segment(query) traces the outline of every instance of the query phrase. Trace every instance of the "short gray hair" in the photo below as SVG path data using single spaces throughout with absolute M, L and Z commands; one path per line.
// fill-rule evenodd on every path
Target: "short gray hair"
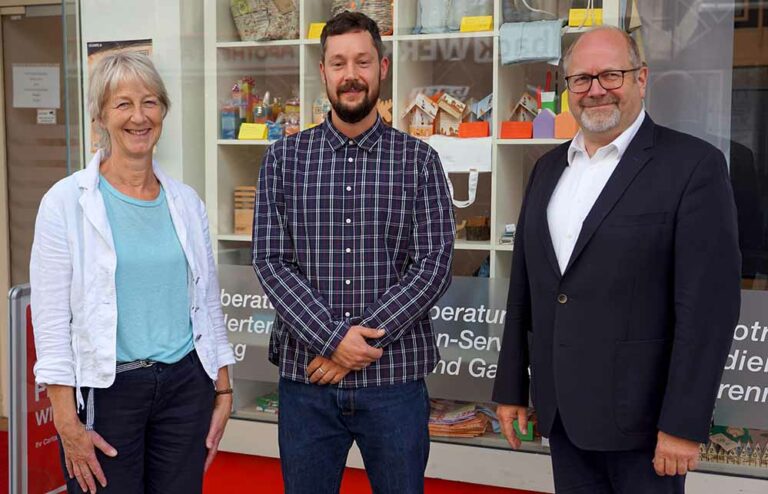
M 104 156 L 108 156 L 111 152 L 111 145 L 109 133 L 102 123 L 102 118 L 106 103 L 110 96 L 120 83 L 127 81 L 135 81 L 141 83 L 158 98 L 159 103 L 163 109 L 163 119 L 170 108 L 170 102 L 166 88 L 160 76 L 150 58 L 145 54 L 133 51 L 124 51 L 104 56 L 96 65 L 90 75 L 88 95 L 88 109 L 91 121 L 98 135 L 97 147 L 103 150 Z
M 643 62 L 640 53 L 639 47 L 635 39 L 623 30 L 614 26 L 604 25 L 593 28 L 589 30 L 581 36 L 598 31 L 609 31 L 618 33 L 626 40 L 627 47 L 630 63 L 633 68 L 643 66 Z M 566 75 L 568 75 L 568 69 L 574 48 L 577 46 L 581 39 L 581 37 L 570 45 L 563 58 L 563 70 Z M 637 73 L 635 73 L 635 77 L 637 77 Z

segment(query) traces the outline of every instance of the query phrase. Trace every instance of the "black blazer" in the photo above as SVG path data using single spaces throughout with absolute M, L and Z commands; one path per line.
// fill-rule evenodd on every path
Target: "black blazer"
M 567 163 L 568 142 L 542 156 L 530 176 L 519 220 L 511 270 L 505 331 L 492 398 L 500 404 L 529 404 L 529 362 L 531 370 L 531 395 L 543 436 L 549 433 L 557 410 L 572 441 L 583 449 L 608 451 L 634 449 L 655 444 L 657 431 L 706 443 L 716 394 L 740 308 L 740 259 L 734 201 L 724 156 L 717 148 L 695 137 L 655 125 L 648 115 L 584 222 L 566 271 L 561 275 L 551 240 L 546 212 L 550 197 Z

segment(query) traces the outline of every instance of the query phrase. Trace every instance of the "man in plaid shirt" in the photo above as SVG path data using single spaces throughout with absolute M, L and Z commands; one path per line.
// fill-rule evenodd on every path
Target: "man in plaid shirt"
M 374 493 L 421 493 L 429 449 L 428 427 L 429 401 L 424 380 L 440 358 L 427 312 L 449 286 L 454 237 L 453 209 L 447 184 L 437 153 L 425 143 L 383 124 L 376 108 L 381 81 L 385 79 L 389 67 L 377 25 L 364 14 L 345 12 L 328 21 L 322 33 L 320 73 L 333 108 L 324 124 L 277 142 L 268 149 L 261 168 L 253 234 L 253 264 L 258 276 L 278 314 L 270 342 L 270 360 L 281 368 L 279 438 L 285 493 L 337 493 L 349 448 L 355 440 L 361 451 Z

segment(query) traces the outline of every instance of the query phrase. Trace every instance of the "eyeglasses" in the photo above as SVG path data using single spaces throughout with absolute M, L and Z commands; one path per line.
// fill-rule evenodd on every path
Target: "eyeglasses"
M 613 90 L 618 89 L 623 86 L 625 74 L 640 70 L 643 66 L 625 70 L 610 70 L 602 72 L 596 75 L 580 74 L 565 77 L 567 87 L 570 92 L 576 94 L 584 93 L 589 91 L 594 80 L 597 79 L 601 87 L 606 90 Z

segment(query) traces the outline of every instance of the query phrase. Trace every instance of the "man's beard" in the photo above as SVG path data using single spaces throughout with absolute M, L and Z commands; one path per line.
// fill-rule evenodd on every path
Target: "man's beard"
M 615 128 L 620 124 L 621 112 L 617 106 L 618 100 L 614 98 L 605 98 L 601 100 L 586 98 L 581 103 L 582 111 L 578 119 L 581 126 L 589 132 L 600 133 L 608 131 Z M 602 108 L 598 111 L 593 113 L 589 111 L 590 107 L 612 102 L 616 106 L 610 107 L 610 112 L 606 115 L 606 108 Z
M 378 99 L 379 93 L 379 86 L 375 87 L 373 92 L 369 92 L 369 86 L 359 81 L 350 81 L 338 87 L 335 96 L 327 89 L 329 99 L 332 107 L 339 118 L 346 123 L 353 124 L 357 123 L 364 119 L 374 108 Z M 350 90 L 364 91 L 364 98 L 361 102 L 352 107 L 346 105 L 342 103 L 341 98 L 343 93 Z

